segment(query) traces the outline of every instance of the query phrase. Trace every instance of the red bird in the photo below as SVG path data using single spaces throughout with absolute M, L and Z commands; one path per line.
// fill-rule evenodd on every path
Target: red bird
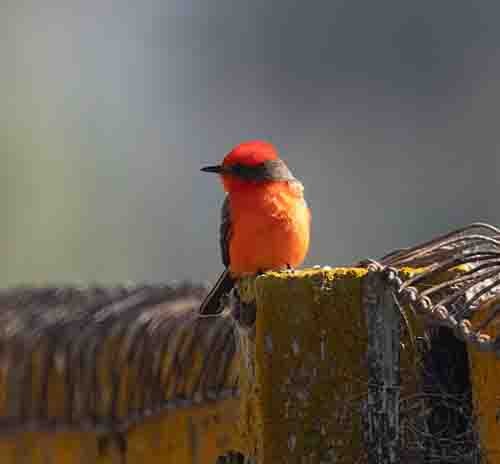
M 220 245 L 223 264 L 227 267 L 200 307 L 200 312 L 204 314 L 213 314 L 219 311 L 221 296 L 231 290 L 237 278 L 247 275 L 254 275 L 266 271 L 297 267 L 302 263 L 307 253 L 309 244 L 311 215 L 303 196 L 303 186 L 292 174 L 273 146 L 266 141 L 248 141 L 238 145 L 225 156 L 221 165 L 205 167 L 201 171 L 219 174 L 224 188 L 227 194 L 222 209 L 222 217 L 220 229 Z

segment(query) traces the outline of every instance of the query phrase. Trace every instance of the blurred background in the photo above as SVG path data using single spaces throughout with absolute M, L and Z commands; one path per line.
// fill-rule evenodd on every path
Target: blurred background
M 218 245 L 218 222 L 223 193 L 215 178 L 198 172 L 201 166 L 219 161 L 234 144 L 246 139 L 265 138 L 276 144 L 293 172 L 303 181 L 314 216 L 313 239 L 308 264 L 346 265 L 360 258 L 373 257 L 478 219 L 500 224 L 499 186 L 500 54 L 499 2 L 495 0 L 388 0 L 370 1 L 216 0 L 2 0 L 0 8 L 0 214 L 0 287 L 22 283 L 156 281 L 180 279 L 214 280 L 221 267 Z

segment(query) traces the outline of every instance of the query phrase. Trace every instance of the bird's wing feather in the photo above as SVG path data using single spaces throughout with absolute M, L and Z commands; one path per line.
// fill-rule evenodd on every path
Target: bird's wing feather
M 229 203 L 229 197 L 226 195 L 221 212 L 220 235 L 219 239 L 222 258 L 225 269 L 214 286 L 201 304 L 200 309 L 200 314 L 215 314 L 220 312 L 220 302 L 222 295 L 226 294 L 231 290 L 234 285 L 234 280 L 229 271 L 230 258 L 229 253 L 229 246 L 231 231 L 231 223 Z
M 199 311 L 202 314 L 218 314 L 221 310 L 221 300 L 222 296 L 230 292 L 234 285 L 234 280 L 231 276 L 228 268 L 226 268 L 219 278 L 216 283 L 207 295 L 204 300 L 200 306 Z
M 219 239 L 220 241 L 220 247 L 222 258 L 223 263 L 226 268 L 228 268 L 230 264 L 229 247 L 230 238 L 231 232 L 231 222 L 229 202 L 229 196 L 226 196 L 222 208 L 221 212 L 220 235 Z

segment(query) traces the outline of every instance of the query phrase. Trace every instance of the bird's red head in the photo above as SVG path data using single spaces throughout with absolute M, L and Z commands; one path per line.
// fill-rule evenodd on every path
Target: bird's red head
M 202 168 L 202 171 L 217 173 L 221 176 L 222 183 L 226 192 L 233 192 L 263 181 L 284 180 L 290 180 L 294 178 L 280 159 L 276 148 L 269 142 L 258 140 L 242 142 L 235 147 L 225 156 L 221 165 Z
M 267 161 L 275 160 L 279 158 L 276 148 L 269 142 L 258 140 L 253 141 L 249 141 L 241 143 L 234 147 L 224 158 L 222 166 L 227 167 L 233 166 L 239 164 L 246 166 L 251 167 L 261 164 Z

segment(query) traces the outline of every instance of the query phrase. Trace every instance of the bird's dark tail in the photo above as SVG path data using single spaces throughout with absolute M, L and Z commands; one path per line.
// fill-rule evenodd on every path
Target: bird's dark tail
M 228 269 L 226 269 L 218 279 L 216 283 L 205 298 L 200 306 L 199 311 L 202 314 L 215 314 L 220 312 L 220 302 L 223 295 L 228 293 L 233 288 L 235 281 L 233 277 L 232 278 Z

